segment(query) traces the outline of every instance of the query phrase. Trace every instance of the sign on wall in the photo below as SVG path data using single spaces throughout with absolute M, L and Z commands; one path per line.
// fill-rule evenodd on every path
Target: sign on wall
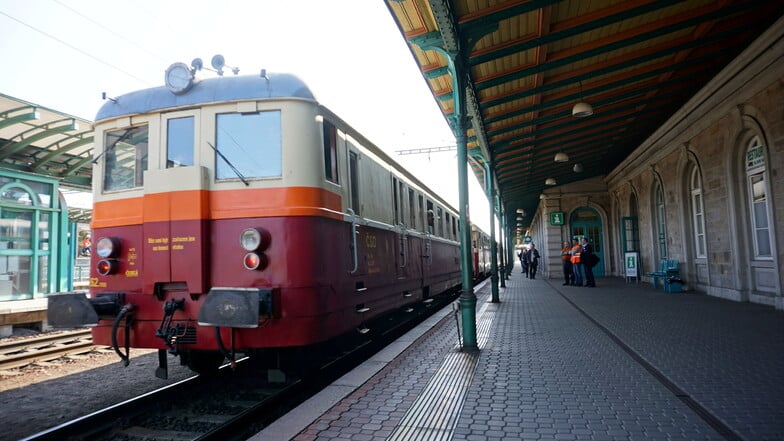
M 550 215 L 550 225 L 557 226 L 565 225 L 564 224 L 564 212 L 560 211 L 556 212 L 551 212 Z
M 624 256 L 625 264 L 624 263 L 625 270 L 625 274 L 626 278 L 639 278 L 639 252 L 626 252 Z

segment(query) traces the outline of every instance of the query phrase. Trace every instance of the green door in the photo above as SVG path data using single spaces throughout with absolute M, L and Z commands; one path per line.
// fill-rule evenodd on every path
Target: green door
M 595 210 L 589 207 L 581 207 L 572 212 L 570 219 L 570 223 L 571 237 L 580 239 L 585 236 L 592 246 L 595 254 L 600 258 L 599 262 L 593 269 L 594 276 L 601 277 L 605 275 L 605 257 L 603 254 L 602 229 L 601 218 Z

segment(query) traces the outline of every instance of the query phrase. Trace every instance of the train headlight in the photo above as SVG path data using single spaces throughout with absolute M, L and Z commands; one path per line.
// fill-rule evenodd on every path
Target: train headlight
M 261 228 L 249 228 L 242 231 L 240 235 L 240 243 L 243 249 L 250 252 L 258 250 L 264 250 L 270 245 L 270 233 Z
M 117 261 L 108 259 L 102 259 L 96 264 L 96 269 L 99 274 L 104 276 L 116 273 L 118 265 Z
M 265 268 L 267 264 L 267 259 L 265 255 L 251 252 L 244 255 L 243 263 L 246 269 L 251 270 L 261 270 Z
M 99 257 L 104 258 L 108 258 L 117 257 L 120 252 L 120 242 L 119 238 L 113 237 L 103 237 L 98 240 L 96 247 L 96 252 Z
M 247 251 L 254 251 L 258 249 L 261 244 L 261 233 L 257 229 L 253 228 L 250 228 L 243 230 L 240 236 L 240 243 L 243 249 Z

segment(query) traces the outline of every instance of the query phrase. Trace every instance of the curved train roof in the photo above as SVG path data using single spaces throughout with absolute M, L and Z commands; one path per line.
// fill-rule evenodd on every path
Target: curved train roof
M 314 95 L 306 84 L 297 76 L 290 74 L 281 74 L 267 73 L 267 79 L 258 75 L 228 76 L 196 80 L 192 88 L 185 93 L 176 95 L 163 86 L 132 92 L 107 101 L 99 110 L 96 117 L 96 122 L 110 118 L 143 113 L 168 108 L 217 102 L 234 101 L 250 99 L 258 99 L 290 97 L 315 100 Z

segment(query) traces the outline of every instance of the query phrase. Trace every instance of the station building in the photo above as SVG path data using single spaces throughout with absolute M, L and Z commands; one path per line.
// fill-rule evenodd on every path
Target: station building
M 542 194 L 528 234 L 546 243 L 548 276 L 554 279 L 562 277 L 559 252 L 563 241 L 573 233 L 588 235 L 601 259 L 593 272 L 598 276 L 631 277 L 650 284 L 662 258 L 676 260 L 683 289 L 733 300 L 760 303 L 784 310 L 781 275 L 784 270 L 783 248 L 777 244 L 784 231 L 784 131 L 784 27 L 780 21 L 738 57 L 609 174 L 546 189 Z M 563 213 L 564 225 L 553 225 L 549 213 Z M 629 252 L 636 256 L 636 271 L 627 272 Z

